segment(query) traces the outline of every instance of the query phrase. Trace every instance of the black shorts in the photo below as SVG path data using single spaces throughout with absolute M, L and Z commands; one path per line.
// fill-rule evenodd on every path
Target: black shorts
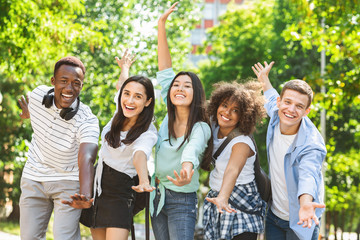
M 87 227 L 98 228 L 104 228 L 111 227 L 128 229 L 130 230 L 132 222 L 135 197 L 135 191 L 130 187 L 134 185 L 134 179 L 124 173 L 116 171 L 116 170 L 103 163 L 103 170 L 101 184 L 102 192 L 100 196 L 96 195 L 94 204 L 91 208 L 83 210 L 81 215 L 80 222 Z

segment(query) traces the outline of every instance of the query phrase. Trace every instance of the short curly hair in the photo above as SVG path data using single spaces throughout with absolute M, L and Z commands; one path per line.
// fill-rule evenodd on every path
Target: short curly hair
M 208 114 L 210 118 L 218 124 L 217 115 L 217 111 L 220 105 L 221 104 L 226 101 L 230 103 L 236 102 L 239 108 L 239 121 L 237 125 L 238 130 L 244 135 L 248 135 L 252 134 L 255 130 L 257 124 L 262 122 L 262 118 L 266 116 L 266 112 L 264 107 L 265 99 L 261 92 L 261 84 L 256 81 L 252 80 L 242 84 L 235 82 L 231 82 L 233 83 L 221 82 L 214 85 L 214 90 L 210 98 L 210 102 L 207 109 Z

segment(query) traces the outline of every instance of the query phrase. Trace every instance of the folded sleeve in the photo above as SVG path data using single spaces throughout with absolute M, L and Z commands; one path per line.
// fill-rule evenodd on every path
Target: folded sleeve
M 302 194 L 308 194 L 313 197 L 314 201 L 319 202 L 319 190 L 322 183 L 322 177 L 321 173 L 322 163 L 325 158 L 326 153 L 321 149 L 307 148 L 299 157 L 299 172 L 298 191 L 297 195 L 298 199 Z
M 92 114 L 86 118 L 80 126 L 78 136 L 79 134 L 79 142 L 82 143 L 91 143 L 98 144 L 99 137 L 100 131 L 99 126 L 99 122 L 96 116 Z
M 273 88 L 270 89 L 264 92 L 264 97 L 265 95 L 266 102 L 264 106 L 269 117 L 272 118 L 274 114 L 278 108 L 276 103 L 279 96 L 278 92 Z
M 193 165 L 195 170 L 199 165 L 200 163 L 200 160 L 204 152 L 207 147 L 207 143 L 211 136 L 211 131 L 210 127 L 207 123 L 203 122 L 199 122 L 194 125 L 189 141 L 185 147 L 182 154 L 181 159 L 181 163 L 186 162 L 191 162 Z
M 158 136 L 157 135 L 157 131 L 154 125 L 152 124 L 150 124 L 149 129 L 145 132 L 140 135 L 134 142 L 134 148 L 133 155 L 138 151 L 143 151 L 146 155 L 148 161 L 150 156 L 151 155 L 153 146 L 156 144 Z
M 167 101 L 167 93 L 170 87 L 170 85 L 175 76 L 176 76 L 172 68 L 170 68 L 157 72 L 157 80 L 159 84 L 160 84 L 162 88 L 161 91 L 161 95 L 164 100 L 165 104 Z
M 118 111 L 119 108 L 118 103 L 118 99 L 120 94 L 120 90 L 122 89 L 119 89 L 116 93 L 114 97 L 114 101 L 116 105 L 116 110 L 114 114 L 115 115 Z

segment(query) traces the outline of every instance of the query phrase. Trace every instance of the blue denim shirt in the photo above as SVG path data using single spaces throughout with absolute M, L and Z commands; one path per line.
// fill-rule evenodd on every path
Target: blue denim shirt
M 284 159 L 284 164 L 286 183 L 288 192 L 289 206 L 289 223 L 290 227 L 297 235 L 301 239 L 307 240 L 311 239 L 315 225 L 313 223 L 311 229 L 304 228 L 296 223 L 299 221 L 299 208 L 300 210 L 299 197 L 303 194 L 308 194 L 312 196 L 314 202 L 323 203 L 324 187 L 323 178 L 321 170 L 326 154 L 326 149 L 324 141 L 320 133 L 316 127 L 308 117 L 304 117 L 301 122 L 297 135 L 293 143 L 289 148 Z M 278 92 L 273 88 L 264 93 L 267 102 L 265 106 L 267 112 L 270 117 L 269 127 L 268 125 L 266 144 L 267 148 L 268 164 L 269 162 L 269 147 L 270 143 L 273 139 L 275 127 L 279 122 L 278 108 L 276 104 L 277 97 L 279 97 Z M 317 217 L 319 218 L 325 209 L 317 208 L 315 212 Z

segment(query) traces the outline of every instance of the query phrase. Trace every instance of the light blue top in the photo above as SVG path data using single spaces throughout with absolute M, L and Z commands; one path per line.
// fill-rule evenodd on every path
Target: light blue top
M 327 153 L 324 141 L 321 135 L 316 127 L 307 116 L 302 119 L 296 138 L 293 143 L 289 148 L 284 159 L 284 165 L 287 190 L 288 190 L 290 227 L 300 239 L 305 240 L 311 239 L 315 225 L 313 223 L 311 229 L 304 228 L 296 223 L 299 221 L 299 208 L 300 210 L 299 197 L 303 194 L 308 194 L 312 196 L 314 202 L 323 203 L 324 187 L 323 178 L 321 170 L 323 162 Z M 269 147 L 270 143 L 273 139 L 275 126 L 280 123 L 279 122 L 278 108 L 276 104 L 276 100 L 279 95 L 277 91 L 273 88 L 264 93 L 267 102 L 265 106 L 267 112 L 270 117 L 270 120 L 267 132 L 267 137 L 266 141 L 268 161 L 272 161 L 269 158 Z M 318 219 L 325 210 L 322 208 L 317 208 L 315 212 Z
M 188 141 L 185 142 L 179 150 L 177 150 L 183 141 L 184 140 L 184 136 L 177 138 L 171 138 L 171 146 L 169 141 L 168 126 L 168 117 L 167 114 L 163 121 L 158 134 L 158 140 L 156 145 L 155 164 L 155 172 L 152 178 L 152 185 L 155 185 L 155 176 L 161 181 L 158 187 L 160 190 L 161 196 L 156 215 L 160 212 L 164 204 L 165 196 L 164 192 L 165 188 L 169 189 L 176 192 L 188 193 L 197 191 L 199 187 L 199 174 L 198 170 L 202 156 L 207 146 L 207 143 L 211 136 L 211 130 L 209 125 L 204 122 L 198 122 L 194 124 L 190 135 Z M 175 185 L 167 179 L 167 175 L 175 178 L 174 171 L 175 169 L 179 173 L 182 167 L 182 162 L 191 162 L 194 167 L 194 174 L 192 177 L 192 181 L 188 184 L 180 187 Z M 175 76 L 172 68 L 157 72 L 157 79 L 162 87 L 161 94 L 166 103 L 167 90 L 168 91 L 171 82 Z M 150 195 L 150 209 L 152 216 L 154 211 L 153 206 L 153 200 L 155 196 L 155 190 Z

